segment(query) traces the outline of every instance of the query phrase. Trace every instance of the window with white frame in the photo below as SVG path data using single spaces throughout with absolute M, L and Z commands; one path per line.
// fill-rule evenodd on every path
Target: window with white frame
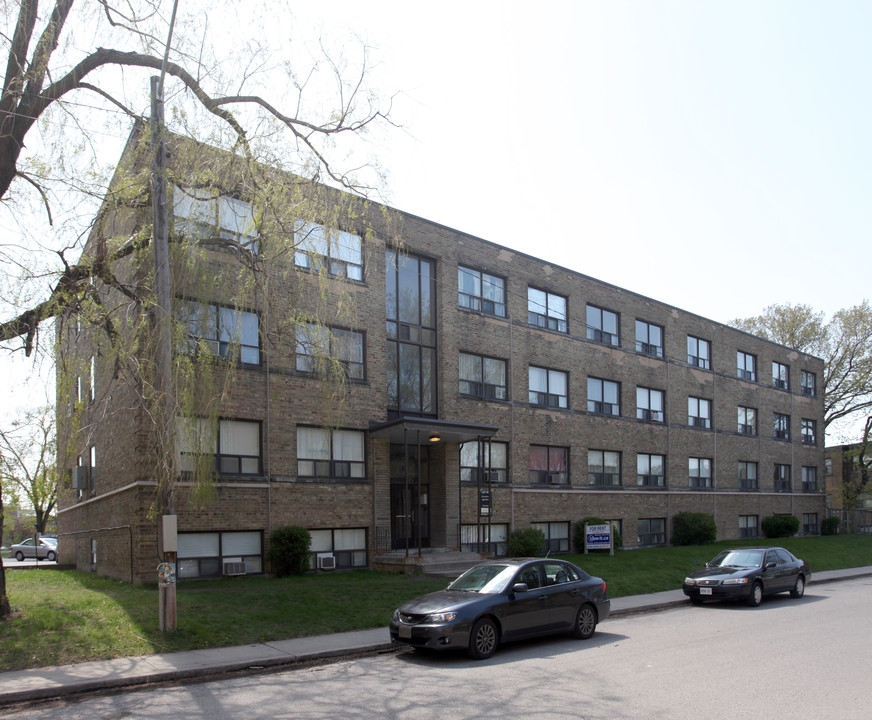
M 620 386 L 617 382 L 589 377 L 587 381 L 587 410 L 592 413 L 608 415 L 620 415 Z
M 815 492 L 818 490 L 817 467 L 813 466 L 802 466 L 802 488 L 804 492 Z
M 530 445 L 530 482 L 534 484 L 543 484 L 562 485 L 569 484 L 569 472 L 568 465 L 570 448 L 540 445 Z
M 815 373 L 803 370 L 801 372 L 801 391 L 803 395 L 814 397 L 816 394 L 816 377 Z
M 207 189 L 183 189 L 176 186 L 173 190 L 173 211 L 175 233 L 201 240 L 214 238 L 233 241 L 255 254 L 259 253 L 258 231 L 255 210 L 252 204 L 239 199 L 221 195 Z
M 742 351 L 737 351 L 737 374 L 739 378 L 752 382 L 756 381 L 756 356 Z
M 597 450 L 588 450 L 588 481 L 591 486 L 621 486 L 621 455 L 619 451 Z
M 665 456 L 659 454 L 637 453 L 637 484 L 642 487 L 665 487 Z
M 191 473 L 201 469 L 224 476 L 237 475 L 258 476 L 262 474 L 261 461 L 260 422 L 227 419 L 185 418 L 179 417 L 176 424 L 177 469 L 183 473 Z
M 636 392 L 637 419 L 645 421 L 662 423 L 664 420 L 664 395 L 662 391 L 654 389 L 642 387 L 637 387 Z
M 259 319 L 257 313 L 211 303 L 180 299 L 175 302 L 177 320 L 185 327 L 187 339 L 186 353 L 205 351 L 229 360 L 238 360 L 245 364 L 260 365 L 259 334 Z
M 641 546 L 647 546 L 662 545 L 666 543 L 666 518 L 644 518 L 637 521 L 637 528 L 638 544 Z
M 533 366 L 529 366 L 528 370 L 529 376 L 529 401 L 531 405 L 564 409 L 568 408 L 568 376 L 567 372 Z
M 490 400 L 507 400 L 507 376 L 506 361 L 475 354 L 460 352 L 459 357 L 459 391 L 461 395 Z
M 586 339 L 599 343 L 612 346 L 618 346 L 620 341 L 619 330 L 619 316 L 614 312 L 588 304 L 586 311 Z
M 311 541 L 309 547 L 310 557 L 310 568 L 319 569 L 325 566 L 324 558 L 329 560 L 328 567 L 349 569 L 354 568 L 362 568 L 368 566 L 367 551 L 367 528 L 347 528 L 313 529 L 309 529 Z
M 533 522 L 530 527 L 541 530 L 545 537 L 545 552 L 558 553 L 564 553 L 569 552 L 570 548 L 569 540 L 570 526 L 570 522 Z
M 458 306 L 479 311 L 499 317 L 506 317 L 506 296 L 504 279 L 484 272 L 458 265 Z
M 774 476 L 773 487 L 776 492 L 791 492 L 791 466 L 787 464 L 780 464 L 776 463 L 774 465 L 773 478 Z
M 692 427 L 706 429 L 711 429 L 711 400 L 690 396 L 688 399 L 688 424 Z
M 356 380 L 365 380 L 364 334 L 357 331 L 335 328 L 317 324 L 307 323 L 296 328 L 296 367 L 297 371 L 325 377 L 331 375 L 331 367 L 341 368 L 348 378 Z
M 780 440 L 790 440 L 790 416 L 785 414 L 777 413 L 773 413 L 773 438 Z
M 304 222 L 295 229 L 295 266 L 317 272 L 324 268 L 329 275 L 356 281 L 363 281 L 363 262 L 362 241 L 359 235 L 329 227 L 313 222 Z
M 466 442 L 460 445 L 460 478 L 462 482 L 490 482 L 505 483 L 508 479 L 508 444 L 503 442 L 483 440 Z
M 758 528 L 758 515 L 740 515 L 738 519 L 739 521 L 739 537 L 746 538 L 757 537 L 759 533 Z
M 712 469 L 713 461 L 709 458 L 689 457 L 688 462 L 689 484 L 690 488 L 711 489 L 713 474 Z
M 365 450 L 364 435 L 363 431 L 303 426 L 297 426 L 297 475 L 302 478 L 365 478 Z
M 772 374 L 773 386 L 779 389 L 785 390 L 789 390 L 789 366 L 781 363 L 773 361 L 772 364 Z
M 179 580 L 200 578 L 219 577 L 225 574 L 258 574 L 263 572 L 263 543 L 261 531 L 229 531 L 225 532 L 202 532 L 198 533 L 180 532 L 178 536 L 177 572 Z
M 689 365 L 707 370 L 711 368 L 711 343 L 707 340 L 702 339 L 688 334 L 687 339 L 687 360 Z
M 738 410 L 737 417 L 738 421 L 737 430 L 739 434 L 748 435 L 757 435 L 757 412 L 755 408 L 742 406 L 738 406 Z
M 637 319 L 635 323 L 635 331 L 636 351 L 643 354 L 653 357 L 662 358 L 664 353 L 663 327 Z
M 816 421 L 812 419 L 801 419 L 801 435 L 802 443 L 806 445 L 816 445 Z
M 738 480 L 739 488 L 745 490 L 754 490 L 758 489 L 758 469 L 757 462 L 749 461 L 738 461 Z
M 532 325 L 564 333 L 568 333 L 567 314 L 567 297 L 534 288 L 528 286 L 528 322 Z
M 473 552 L 490 552 L 496 557 L 507 555 L 508 549 L 507 545 L 508 529 L 508 524 L 497 523 L 468 524 L 461 525 L 461 550 Z

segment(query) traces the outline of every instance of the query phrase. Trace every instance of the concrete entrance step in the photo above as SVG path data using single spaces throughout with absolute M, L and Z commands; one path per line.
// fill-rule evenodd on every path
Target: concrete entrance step
M 378 556 L 373 560 L 373 569 L 388 572 L 405 572 L 409 574 L 421 574 L 438 577 L 455 578 L 467 569 L 488 558 L 488 554 L 473 552 L 444 550 L 440 549 L 424 549 L 419 557 L 416 550 L 410 550 L 409 557 L 405 556 L 405 551 L 395 551 Z

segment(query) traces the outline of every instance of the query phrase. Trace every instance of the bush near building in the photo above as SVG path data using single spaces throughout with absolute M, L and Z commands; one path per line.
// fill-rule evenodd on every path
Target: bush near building
M 761 524 L 761 528 L 766 538 L 780 538 L 791 537 L 798 532 L 800 525 L 800 521 L 796 516 L 790 515 L 775 515 L 764 518 Z
M 824 519 L 821 524 L 821 535 L 837 535 L 839 530 L 841 519 L 836 516 L 831 516 Z
M 672 544 L 677 546 L 686 545 L 700 545 L 711 544 L 716 540 L 717 530 L 714 517 L 706 513 L 685 511 L 677 513 L 673 518 Z
M 275 529 L 270 537 L 270 544 L 269 557 L 273 574 L 279 577 L 284 577 L 290 575 L 301 575 L 310 568 L 310 558 L 309 549 L 311 541 L 311 535 L 307 529 L 297 526 L 285 526 Z
M 514 557 L 525 557 L 538 556 L 543 554 L 545 546 L 545 535 L 541 529 L 531 528 L 518 529 L 511 532 L 508 537 L 508 555 Z

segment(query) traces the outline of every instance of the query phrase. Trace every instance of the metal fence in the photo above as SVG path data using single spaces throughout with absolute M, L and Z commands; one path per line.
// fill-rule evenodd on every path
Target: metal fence
M 827 516 L 834 517 L 839 517 L 841 521 L 839 527 L 839 534 L 872 534 L 872 509 L 846 510 L 830 509 Z

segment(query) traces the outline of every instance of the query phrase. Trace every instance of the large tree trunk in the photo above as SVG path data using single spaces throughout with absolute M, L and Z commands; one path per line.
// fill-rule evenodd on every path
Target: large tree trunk
M 5 571 L 0 561 L 0 620 L 8 618 L 11 614 L 11 606 L 9 602 L 6 589 Z M 0 538 L 2 538 L 3 528 L 3 507 L 2 486 L 0 486 Z

